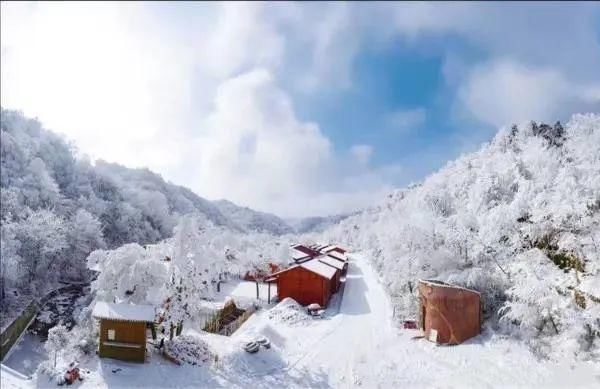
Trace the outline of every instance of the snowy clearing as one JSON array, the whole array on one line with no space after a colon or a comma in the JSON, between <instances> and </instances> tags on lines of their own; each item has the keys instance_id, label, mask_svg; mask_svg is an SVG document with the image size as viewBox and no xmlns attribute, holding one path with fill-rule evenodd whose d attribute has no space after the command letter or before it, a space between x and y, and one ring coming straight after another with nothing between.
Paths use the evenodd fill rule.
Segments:
<instances>
[{"instance_id":1,"label":"snowy clearing","mask_svg":"<svg viewBox=\"0 0 600 389\"><path fill-rule=\"evenodd\" d=\"M224 302L229 296L237 300L252 301L256 300L256 283L251 281L246 281L233 279L221 284L220 292L215 293L215 298L213 299L217 302ZM259 300L267 302L268 298L268 284L259 282ZM271 300L277 295L277 284L273 283L271 286Z\"/></svg>"},{"instance_id":2,"label":"snowy clearing","mask_svg":"<svg viewBox=\"0 0 600 389\"><path fill-rule=\"evenodd\" d=\"M82 368L91 370L80 387L265 387L397 387L597 387L600 383L600 364L582 363L561 365L537 360L524 345L513 339L505 339L486 331L481 335L459 346L439 346L421 339L411 339L420 332L413 330L399 330L392 325L392 310L387 296L368 260L360 255L354 255L349 269L343 299L337 312L333 303L322 319L314 319L307 315L300 326L286 321L285 315L276 313L278 308L262 311L251 317L232 337L227 337L187 330L186 335L201 337L218 359L214 359L205 365L194 366L188 365L177 366L152 353L149 362L142 365L96 358L82 364ZM40 387L55 386L44 376L29 382L12 374L3 374L2 385L28 387L36 385ZM257 354L248 354L241 349L243 342L265 335L271 342L271 349L261 349Z\"/></svg>"}]
</instances>

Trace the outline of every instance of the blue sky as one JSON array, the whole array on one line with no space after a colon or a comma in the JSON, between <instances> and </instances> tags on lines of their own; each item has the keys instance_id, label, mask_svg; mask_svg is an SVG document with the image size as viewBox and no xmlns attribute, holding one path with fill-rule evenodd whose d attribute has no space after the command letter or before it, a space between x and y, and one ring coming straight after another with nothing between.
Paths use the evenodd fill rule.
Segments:
<instances>
[{"instance_id":1,"label":"blue sky","mask_svg":"<svg viewBox=\"0 0 600 389\"><path fill-rule=\"evenodd\" d=\"M597 3L340 3L177 3L91 4L2 3L2 107L20 109L73 140L81 153L133 167L147 167L209 199L226 198L240 204L290 217L347 212L377 203L390 190L419 180L464 152L473 151L493 137L499 127L531 120L564 121L576 112L600 111L600 9Z\"/></svg>"}]
</instances>

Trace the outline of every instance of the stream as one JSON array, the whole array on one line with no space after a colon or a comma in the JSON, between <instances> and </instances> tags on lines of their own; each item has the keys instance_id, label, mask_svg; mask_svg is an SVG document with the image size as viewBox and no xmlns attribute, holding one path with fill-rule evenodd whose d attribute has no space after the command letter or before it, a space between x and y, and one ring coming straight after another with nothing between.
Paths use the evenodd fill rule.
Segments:
<instances>
[{"instance_id":1,"label":"stream","mask_svg":"<svg viewBox=\"0 0 600 389\"><path fill-rule=\"evenodd\" d=\"M69 330L75 325L77 316L91 301L90 289L89 285L71 285L56 295L49 298L42 306L33 322L28 328L17 343L12 348L9 355L3 362L3 364L23 374L30 376L35 373L38 366L46 357L46 353L43 346L48 334L48 330L59 323L64 324Z\"/></svg>"}]
</instances>

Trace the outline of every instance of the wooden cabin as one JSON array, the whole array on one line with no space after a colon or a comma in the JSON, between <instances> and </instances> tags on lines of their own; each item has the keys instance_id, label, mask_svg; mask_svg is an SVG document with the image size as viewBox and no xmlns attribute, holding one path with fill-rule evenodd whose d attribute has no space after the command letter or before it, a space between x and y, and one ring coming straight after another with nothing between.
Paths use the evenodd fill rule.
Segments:
<instances>
[{"instance_id":1,"label":"wooden cabin","mask_svg":"<svg viewBox=\"0 0 600 389\"><path fill-rule=\"evenodd\" d=\"M146 355L146 330L149 324L153 323L155 318L155 312L154 307L147 305L118 304L102 302L97 302L93 309L92 316L100 321L100 337L98 353L100 357L104 357L144 363Z\"/></svg>"},{"instance_id":2,"label":"wooden cabin","mask_svg":"<svg viewBox=\"0 0 600 389\"><path fill-rule=\"evenodd\" d=\"M429 341L441 344L458 344L479 334L481 329L481 295L476 291L434 280L420 280L418 286L420 306L419 316L419 326Z\"/></svg>"},{"instance_id":3,"label":"wooden cabin","mask_svg":"<svg viewBox=\"0 0 600 389\"><path fill-rule=\"evenodd\" d=\"M318 304L322 307L326 307L333 293L337 290L339 279L339 272L336 268L314 259L303 263L294 265L289 268L273 274L265 281L270 282L277 282L278 297L280 301L288 297L293 299L302 305Z\"/></svg>"}]
</instances>

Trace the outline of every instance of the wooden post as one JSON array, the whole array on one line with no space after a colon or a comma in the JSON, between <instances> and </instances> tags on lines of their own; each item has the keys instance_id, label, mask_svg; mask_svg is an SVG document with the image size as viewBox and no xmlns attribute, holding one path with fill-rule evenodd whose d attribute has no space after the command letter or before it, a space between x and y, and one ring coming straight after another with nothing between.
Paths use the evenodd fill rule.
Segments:
<instances>
[{"instance_id":1,"label":"wooden post","mask_svg":"<svg viewBox=\"0 0 600 389\"><path fill-rule=\"evenodd\" d=\"M256 298L258 301L259 297L259 285L258 281L254 281L256 282Z\"/></svg>"},{"instance_id":2,"label":"wooden post","mask_svg":"<svg viewBox=\"0 0 600 389\"><path fill-rule=\"evenodd\" d=\"M268 304L270 304L270 300L271 294L270 290L271 282L268 282Z\"/></svg>"}]
</instances>

